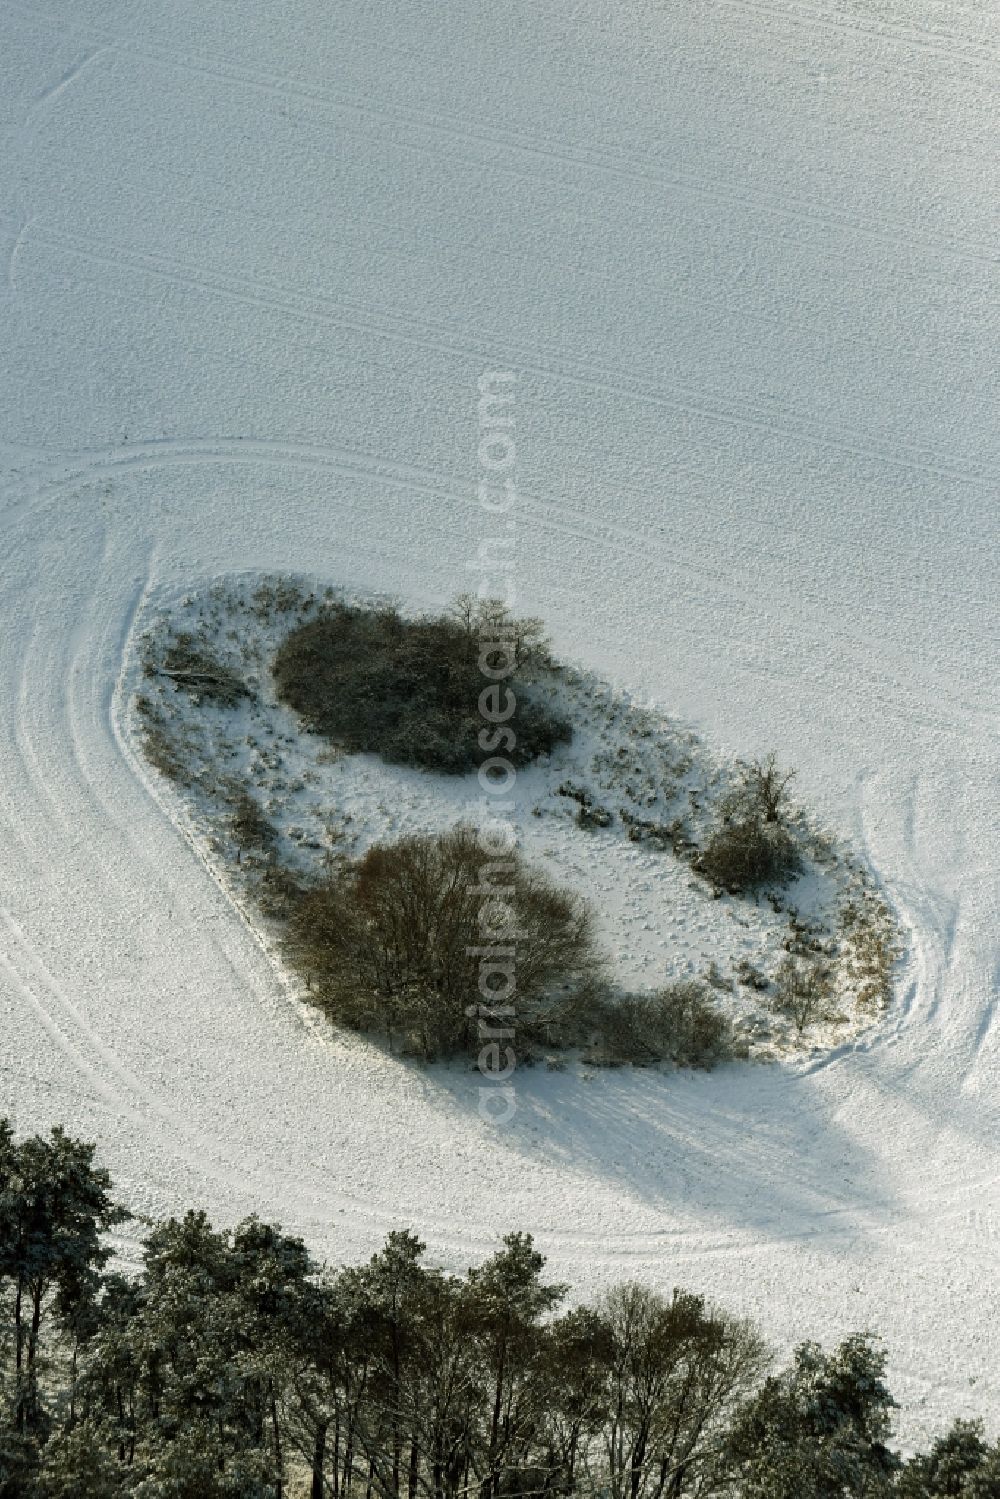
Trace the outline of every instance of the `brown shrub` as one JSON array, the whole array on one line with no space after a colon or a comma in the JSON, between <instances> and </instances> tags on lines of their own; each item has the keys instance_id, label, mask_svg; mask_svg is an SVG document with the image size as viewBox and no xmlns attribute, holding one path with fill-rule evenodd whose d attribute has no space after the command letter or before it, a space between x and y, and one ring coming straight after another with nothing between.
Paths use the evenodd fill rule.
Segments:
<instances>
[{"instance_id":1,"label":"brown shrub","mask_svg":"<svg viewBox=\"0 0 1000 1499\"><path fill-rule=\"evenodd\" d=\"M706 845L693 862L694 868L717 888L737 894L755 890L767 884L784 884L800 867L800 857L793 837L779 823L769 823L759 817L747 817L743 819L724 822L714 831Z\"/></svg>"},{"instance_id":2,"label":"brown shrub","mask_svg":"<svg viewBox=\"0 0 1000 1499\"><path fill-rule=\"evenodd\" d=\"M273 673L279 697L299 713L306 726L349 751L378 753L389 763L409 764L453 774L473 769L497 751L486 746L500 737L503 754L515 765L523 765L570 737L570 726L533 700L518 672L545 654L532 622L508 621L509 635L498 633L505 627L495 610L484 615L407 620L390 608L366 609L339 603L291 631L275 655ZM481 668L480 651L489 641L508 641L517 669L496 688ZM493 711L505 712L513 692L514 712L502 725L488 726L479 705L483 689L499 693ZM505 664L497 649L486 660L497 671Z\"/></svg>"},{"instance_id":3,"label":"brown shrub","mask_svg":"<svg viewBox=\"0 0 1000 1499\"><path fill-rule=\"evenodd\" d=\"M640 1066L668 1060L679 1066L709 1068L740 1053L730 1020L718 1006L708 985L698 980L680 980L650 994L624 994L604 996L593 1008L596 1033L595 1058L606 1063L629 1063Z\"/></svg>"},{"instance_id":4,"label":"brown shrub","mask_svg":"<svg viewBox=\"0 0 1000 1499\"><path fill-rule=\"evenodd\" d=\"M579 899L559 889L516 854L491 862L473 828L461 827L440 836L416 836L373 847L361 861L345 865L326 882L304 892L291 917L287 946L289 958L308 979L317 1002L338 1022L362 1031L380 1031L427 1056L479 1049L481 1004L499 1027L513 1031L517 1040L559 1044L599 967L588 910ZM491 997L484 998L480 990L485 948L495 949L499 967L484 980Z\"/></svg>"}]
</instances>

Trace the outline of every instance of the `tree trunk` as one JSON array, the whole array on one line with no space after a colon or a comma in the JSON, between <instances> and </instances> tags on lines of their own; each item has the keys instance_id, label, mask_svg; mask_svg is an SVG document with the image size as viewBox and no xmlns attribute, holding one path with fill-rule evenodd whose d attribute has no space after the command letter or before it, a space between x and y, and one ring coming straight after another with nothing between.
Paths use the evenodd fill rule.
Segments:
<instances>
[{"instance_id":1,"label":"tree trunk","mask_svg":"<svg viewBox=\"0 0 1000 1499\"><path fill-rule=\"evenodd\" d=\"M311 1499L324 1499L324 1472L327 1430L327 1422L321 1422L317 1427L315 1438L312 1462ZM337 1483L335 1454L334 1471L334 1479L335 1493Z\"/></svg>"},{"instance_id":2,"label":"tree trunk","mask_svg":"<svg viewBox=\"0 0 1000 1499\"><path fill-rule=\"evenodd\" d=\"M24 1352L23 1299L22 1282L19 1276L16 1290L15 1303L16 1387L17 1394L16 1429L23 1432L24 1420L24 1405L21 1378L23 1370Z\"/></svg>"},{"instance_id":3,"label":"tree trunk","mask_svg":"<svg viewBox=\"0 0 1000 1499\"><path fill-rule=\"evenodd\" d=\"M499 1491L499 1485L496 1469L499 1446L499 1432L503 1398L503 1383L505 1371L505 1358L501 1350L498 1368L491 1421L489 1452L489 1470L483 1486L483 1499L489 1499Z\"/></svg>"},{"instance_id":4,"label":"tree trunk","mask_svg":"<svg viewBox=\"0 0 1000 1499\"><path fill-rule=\"evenodd\" d=\"M283 1499L283 1456L276 1398L273 1381L269 1381L270 1385L270 1411L276 1472L275 1499Z\"/></svg>"},{"instance_id":5,"label":"tree trunk","mask_svg":"<svg viewBox=\"0 0 1000 1499\"><path fill-rule=\"evenodd\" d=\"M642 1476L642 1471L645 1455L647 1440L647 1435L644 1429L637 1437L632 1453L631 1464L630 1487L631 1499L638 1499Z\"/></svg>"},{"instance_id":6,"label":"tree trunk","mask_svg":"<svg viewBox=\"0 0 1000 1499\"><path fill-rule=\"evenodd\" d=\"M32 1308L31 1318L27 1334L26 1351L27 1355L24 1368L26 1382L20 1397L18 1411L18 1429L23 1430L27 1426L34 1425L37 1414L37 1395L36 1364L41 1318L41 1306L45 1288L38 1286L31 1291Z\"/></svg>"},{"instance_id":7,"label":"tree trunk","mask_svg":"<svg viewBox=\"0 0 1000 1499\"><path fill-rule=\"evenodd\" d=\"M124 1409L120 1384L116 1389L116 1400L119 1424L119 1429L124 1432ZM119 1442L118 1453L120 1462L125 1463L125 1444L124 1435L122 1435Z\"/></svg>"}]
</instances>

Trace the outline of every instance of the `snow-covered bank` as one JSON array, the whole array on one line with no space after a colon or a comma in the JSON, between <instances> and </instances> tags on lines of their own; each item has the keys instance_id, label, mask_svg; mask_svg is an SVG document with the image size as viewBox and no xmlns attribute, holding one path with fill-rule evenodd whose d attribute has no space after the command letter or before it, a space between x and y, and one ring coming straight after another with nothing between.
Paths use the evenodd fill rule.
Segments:
<instances>
[{"instance_id":1,"label":"snow-covered bank","mask_svg":"<svg viewBox=\"0 0 1000 1499\"><path fill-rule=\"evenodd\" d=\"M0 24L0 318L0 514L6 557L0 612L0 1094L22 1129L61 1121L94 1138L131 1201L150 1212L201 1202L221 1218L260 1210L336 1257L367 1253L389 1224L413 1223L451 1264L481 1255L512 1224L536 1230L557 1271L592 1286L626 1273L709 1290L783 1340L869 1324L884 1332L914 1438L952 1414L1000 1407L1000 1324L987 1296L1000 1268L997 976L1000 969L996 555L996 162L992 136L999 19L988 6L621 5L465 7L437 0L263 8L75 2L6 6ZM485 366L518 369L518 602L547 618L557 652L660 704L733 753L781 749L802 771L801 795L862 844L902 904L912 949L901 1005L876 1038L789 1084L770 1069L676 1080L524 1074L516 1123L498 1138L478 1124L472 1081L445 1084L340 1042L335 1067L280 994L271 965L149 791L123 746L115 689L134 618L150 598L244 568L305 570L434 605L464 587L486 524L476 502L476 381Z\"/></svg>"}]
</instances>

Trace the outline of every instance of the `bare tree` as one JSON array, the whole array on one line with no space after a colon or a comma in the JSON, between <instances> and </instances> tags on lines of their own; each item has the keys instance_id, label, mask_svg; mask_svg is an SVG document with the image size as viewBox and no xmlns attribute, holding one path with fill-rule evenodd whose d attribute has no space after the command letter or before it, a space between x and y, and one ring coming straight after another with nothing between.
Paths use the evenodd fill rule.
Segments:
<instances>
[{"instance_id":1,"label":"bare tree","mask_svg":"<svg viewBox=\"0 0 1000 1499\"><path fill-rule=\"evenodd\" d=\"M447 616L457 621L467 636L476 637L480 642L499 641L509 642L517 667L548 658L549 649L542 619L533 616L515 617L500 598L480 599L477 595L466 592L456 597L447 611Z\"/></svg>"},{"instance_id":2,"label":"bare tree","mask_svg":"<svg viewBox=\"0 0 1000 1499\"><path fill-rule=\"evenodd\" d=\"M773 752L765 760L742 766L742 781L722 801L719 820L704 847L694 861L695 867L719 889L740 893L774 883L783 884L801 865L794 835L786 824L790 798L788 788L796 772L780 772Z\"/></svg>"},{"instance_id":3,"label":"bare tree","mask_svg":"<svg viewBox=\"0 0 1000 1499\"><path fill-rule=\"evenodd\" d=\"M788 789L796 775L795 771L782 772L778 767L775 753L771 752L764 761L756 760L744 772L744 790L752 804L762 815L765 823L778 824L782 822L790 799Z\"/></svg>"},{"instance_id":4,"label":"bare tree","mask_svg":"<svg viewBox=\"0 0 1000 1499\"><path fill-rule=\"evenodd\" d=\"M748 1324L710 1310L702 1298L677 1289L669 1300L637 1283L615 1286L596 1307L610 1333L606 1419L602 1433L605 1490L614 1499L673 1499L703 1491L701 1484L713 1466L730 1413L758 1380L769 1359L761 1337Z\"/></svg>"},{"instance_id":5,"label":"bare tree","mask_svg":"<svg viewBox=\"0 0 1000 1499\"><path fill-rule=\"evenodd\" d=\"M791 1018L800 1036L808 1026L831 1017L831 1004L833 996L832 971L828 965L819 961L800 961L790 954L782 960L775 977L776 992L772 1004L773 1011Z\"/></svg>"}]
</instances>

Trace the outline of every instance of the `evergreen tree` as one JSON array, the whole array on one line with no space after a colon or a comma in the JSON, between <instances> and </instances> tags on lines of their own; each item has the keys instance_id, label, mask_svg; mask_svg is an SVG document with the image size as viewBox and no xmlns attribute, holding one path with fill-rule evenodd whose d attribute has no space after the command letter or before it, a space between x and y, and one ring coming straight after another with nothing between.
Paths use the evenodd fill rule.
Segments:
<instances>
[{"instance_id":1,"label":"evergreen tree","mask_svg":"<svg viewBox=\"0 0 1000 1499\"><path fill-rule=\"evenodd\" d=\"M296 1370L310 1293L312 1267L302 1243L251 1217L230 1234L215 1232L203 1213L191 1213L155 1228L147 1241L145 1274L138 1288L111 1281L106 1293L85 1386L87 1417L127 1471L137 1494L243 1494L282 1499L286 1468L285 1409Z\"/></svg>"},{"instance_id":2,"label":"evergreen tree","mask_svg":"<svg viewBox=\"0 0 1000 1499\"><path fill-rule=\"evenodd\" d=\"M6 1416L21 1439L43 1434L47 1419L40 1392L39 1376L49 1324L59 1331L79 1322L98 1294L101 1271L111 1255L101 1236L129 1215L111 1199L111 1181L106 1171L94 1166L95 1146L70 1139L60 1128L53 1129L49 1140L34 1136L17 1145L5 1120L0 1127L0 1296L9 1308L10 1348L5 1350L14 1365Z\"/></svg>"},{"instance_id":3,"label":"evergreen tree","mask_svg":"<svg viewBox=\"0 0 1000 1499\"><path fill-rule=\"evenodd\" d=\"M791 1368L769 1380L741 1411L727 1443L734 1489L741 1499L878 1499L890 1493L899 1461L887 1446L895 1404L884 1382L885 1354L870 1337L857 1335L846 1340L830 1355L811 1342L797 1348Z\"/></svg>"},{"instance_id":4,"label":"evergreen tree","mask_svg":"<svg viewBox=\"0 0 1000 1499\"><path fill-rule=\"evenodd\" d=\"M958 1420L947 1433L936 1441L928 1454L915 1457L906 1464L899 1478L896 1491L902 1499L1000 1499L1000 1445L991 1449L984 1439L982 1423Z\"/></svg>"},{"instance_id":5,"label":"evergreen tree","mask_svg":"<svg viewBox=\"0 0 1000 1499\"><path fill-rule=\"evenodd\" d=\"M497 1499L501 1492L516 1492L531 1466L529 1458L539 1431L544 1428L546 1349L544 1322L565 1296L566 1286L543 1283L544 1258L535 1248L530 1234L512 1233L504 1237L502 1250L468 1275L468 1291L473 1339L488 1399L474 1467L479 1478L481 1499Z\"/></svg>"},{"instance_id":6,"label":"evergreen tree","mask_svg":"<svg viewBox=\"0 0 1000 1499\"><path fill-rule=\"evenodd\" d=\"M45 1445L39 1472L35 1480L32 1499L123 1499L129 1492L128 1473L108 1447L100 1430L86 1421L63 1431L56 1432Z\"/></svg>"}]
</instances>

